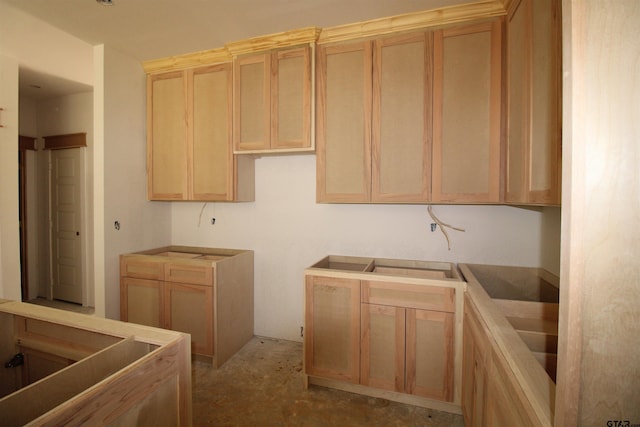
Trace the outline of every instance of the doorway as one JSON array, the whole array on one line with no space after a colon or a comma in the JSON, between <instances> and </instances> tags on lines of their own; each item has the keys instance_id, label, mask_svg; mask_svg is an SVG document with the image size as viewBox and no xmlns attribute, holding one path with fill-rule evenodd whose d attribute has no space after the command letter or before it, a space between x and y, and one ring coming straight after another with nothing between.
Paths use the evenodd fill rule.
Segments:
<instances>
[{"instance_id":1,"label":"doorway","mask_svg":"<svg viewBox=\"0 0 640 427\"><path fill-rule=\"evenodd\" d=\"M44 150L35 151L29 156L25 156L22 147L20 157L20 231L22 290L22 301L64 301L83 306L90 305L86 283L86 244L85 208L86 198L85 177L86 133L44 137Z\"/></svg>"}]
</instances>

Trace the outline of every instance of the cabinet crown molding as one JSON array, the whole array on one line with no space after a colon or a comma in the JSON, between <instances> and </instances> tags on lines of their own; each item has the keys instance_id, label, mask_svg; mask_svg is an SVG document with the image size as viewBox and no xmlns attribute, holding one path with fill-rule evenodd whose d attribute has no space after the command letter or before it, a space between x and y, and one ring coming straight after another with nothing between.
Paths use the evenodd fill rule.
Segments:
<instances>
[{"instance_id":1,"label":"cabinet crown molding","mask_svg":"<svg viewBox=\"0 0 640 427\"><path fill-rule=\"evenodd\" d=\"M168 71L180 70L195 67L230 62L232 61L232 56L225 47L213 49L152 60L149 60L142 63L145 73L150 74Z\"/></svg>"},{"instance_id":2,"label":"cabinet crown molding","mask_svg":"<svg viewBox=\"0 0 640 427\"><path fill-rule=\"evenodd\" d=\"M486 0L477 2L410 13L327 28L323 29L317 44L332 43L367 37L373 37L393 33L402 32L475 20L504 16L506 12L503 0Z\"/></svg>"},{"instance_id":3,"label":"cabinet crown molding","mask_svg":"<svg viewBox=\"0 0 640 427\"><path fill-rule=\"evenodd\" d=\"M228 43L224 46L233 57L237 56L276 49L311 43L315 43L321 31L319 27L308 27L304 28L281 32Z\"/></svg>"},{"instance_id":4,"label":"cabinet crown molding","mask_svg":"<svg viewBox=\"0 0 640 427\"><path fill-rule=\"evenodd\" d=\"M517 0L481 0L459 5L381 18L326 28L309 27L265 35L227 43L224 47L152 60L143 62L143 69L148 74L184 69L219 63L230 62L237 56L310 43L330 43L414 30L506 15L508 8Z\"/></svg>"}]
</instances>

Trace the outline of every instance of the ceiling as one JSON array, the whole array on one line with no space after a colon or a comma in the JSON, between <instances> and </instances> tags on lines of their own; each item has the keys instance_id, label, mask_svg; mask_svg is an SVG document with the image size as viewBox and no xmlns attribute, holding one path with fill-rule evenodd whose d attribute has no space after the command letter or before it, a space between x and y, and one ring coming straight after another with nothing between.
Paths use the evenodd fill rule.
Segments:
<instances>
[{"instance_id":1,"label":"ceiling","mask_svg":"<svg viewBox=\"0 0 640 427\"><path fill-rule=\"evenodd\" d=\"M141 61L160 58L222 47L229 42L308 26L327 27L471 2L480 0L112 0L112 5L106 6L92 0L0 0L92 45L103 44ZM48 96L87 90L86 86L46 76L28 70L20 71L21 90L33 97L40 97L46 92ZM42 87L37 90L33 85Z\"/></svg>"}]
</instances>

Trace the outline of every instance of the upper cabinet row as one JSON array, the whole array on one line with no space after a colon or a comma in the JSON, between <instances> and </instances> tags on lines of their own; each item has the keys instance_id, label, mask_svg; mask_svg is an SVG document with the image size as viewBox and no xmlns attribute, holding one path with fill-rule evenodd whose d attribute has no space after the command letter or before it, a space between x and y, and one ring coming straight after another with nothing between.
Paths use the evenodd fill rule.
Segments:
<instances>
[{"instance_id":1,"label":"upper cabinet row","mask_svg":"<svg viewBox=\"0 0 640 427\"><path fill-rule=\"evenodd\" d=\"M238 201L254 199L253 157L239 154L289 152L317 152L317 202L330 203L495 203L559 205L560 199L561 114L560 99L559 5L557 0L514 0L506 16L467 23L361 38L356 41L322 39L303 43L264 43L246 42L217 64L148 74L148 190L150 200L173 200Z\"/></svg>"},{"instance_id":2,"label":"upper cabinet row","mask_svg":"<svg viewBox=\"0 0 640 427\"><path fill-rule=\"evenodd\" d=\"M317 199L321 202L365 203L370 202L499 202L500 193L501 20L435 31L421 32L359 43L320 47L318 56L317 139Z\"/></svg>"}]
</instances>

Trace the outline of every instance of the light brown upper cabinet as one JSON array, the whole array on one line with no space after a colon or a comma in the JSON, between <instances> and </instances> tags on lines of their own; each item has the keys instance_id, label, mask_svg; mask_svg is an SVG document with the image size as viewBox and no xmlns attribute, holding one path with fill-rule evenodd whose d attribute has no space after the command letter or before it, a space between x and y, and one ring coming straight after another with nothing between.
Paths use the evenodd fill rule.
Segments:
<instances>
[{"instance_id":1,"label":"light brown upper cabinet","mask_svg":"<svg viewBox=\"0 0 640 427\"><path fill-rule=\"evenodd\" d=\"M234 124L234 149L236 153L264 153L290 151L314 151L311 136L311 46L304 46L238 57L234 62L234 91L235 101Z\"/></svg>"},{"instance_id":2,"label":"light brown upper cabinet","mask_svg":"<svg viewBox=\"0 0 640 427\"><path fill-rule=\"evenodd\" d=\"M374 44L372 132L372 202L423 202L428 200L430 183L431 113L432 37L432 33L420 33L375 40Z\"/></svg>"},{"instance_id":3,"label":"light brown upper cabinet","mask_svg":"<svg viewBox=\"0 0 640 427\"><path fill-rule=\"evenodd\" d=\"M148 199L155 200L243 201L254 199L253 159L238 159L233 155L231 138L232 68L230 63L221 64L178 71L148 75L147 141Z\"/></svg>"},{"instance_id":4,"label":"light brown upper cabinet","mask_svg":"<svg viewBox=\"0 0 640 427\"><path fill-rule=\"evenodd\" d=\"M434 134L432 170L432 202L483 203L500 202L501 78L501 20L486 22L436 31L434 47Z\"/></svg>"},{"instance_id":5,"label":"light brown upper cabinet","mask_svg":"<svg viewBox=\"0 0 640 427\"><path fill-rule=\"evenodd\" d=\"M516 0L509 12L507 24L507 107L506 180L505 199L506 203L521 204L560 205L561 131L561 99L560 6L558 0Z\"/></svg>"},{"instance_id":6,"label":"light brown upper cabinet","mask_svg":"<svg viewBox=\"0 0 640 427\"><path fill-rule=\"evenodd\" d=\"M369 203L374 202L428 202L430 177L429 171L431 123L431 61L432 33L419 32L412 34L350 44L321 46L318 51L317 94L317 202Z\"/></svg>"},{"instance_id":7,"label":"light brown upper cabinet","mask_svg":"<svg viewBox=\"0 0 640 427\"><path fill-rule=\"evenodd\" d=\"M352 44L331 46L319 46L318 53L316 126L317 138L317 202L367 203L370 199L371 177L371 116L372 46L370 41Z\"/></svg>"}]
</instances>

